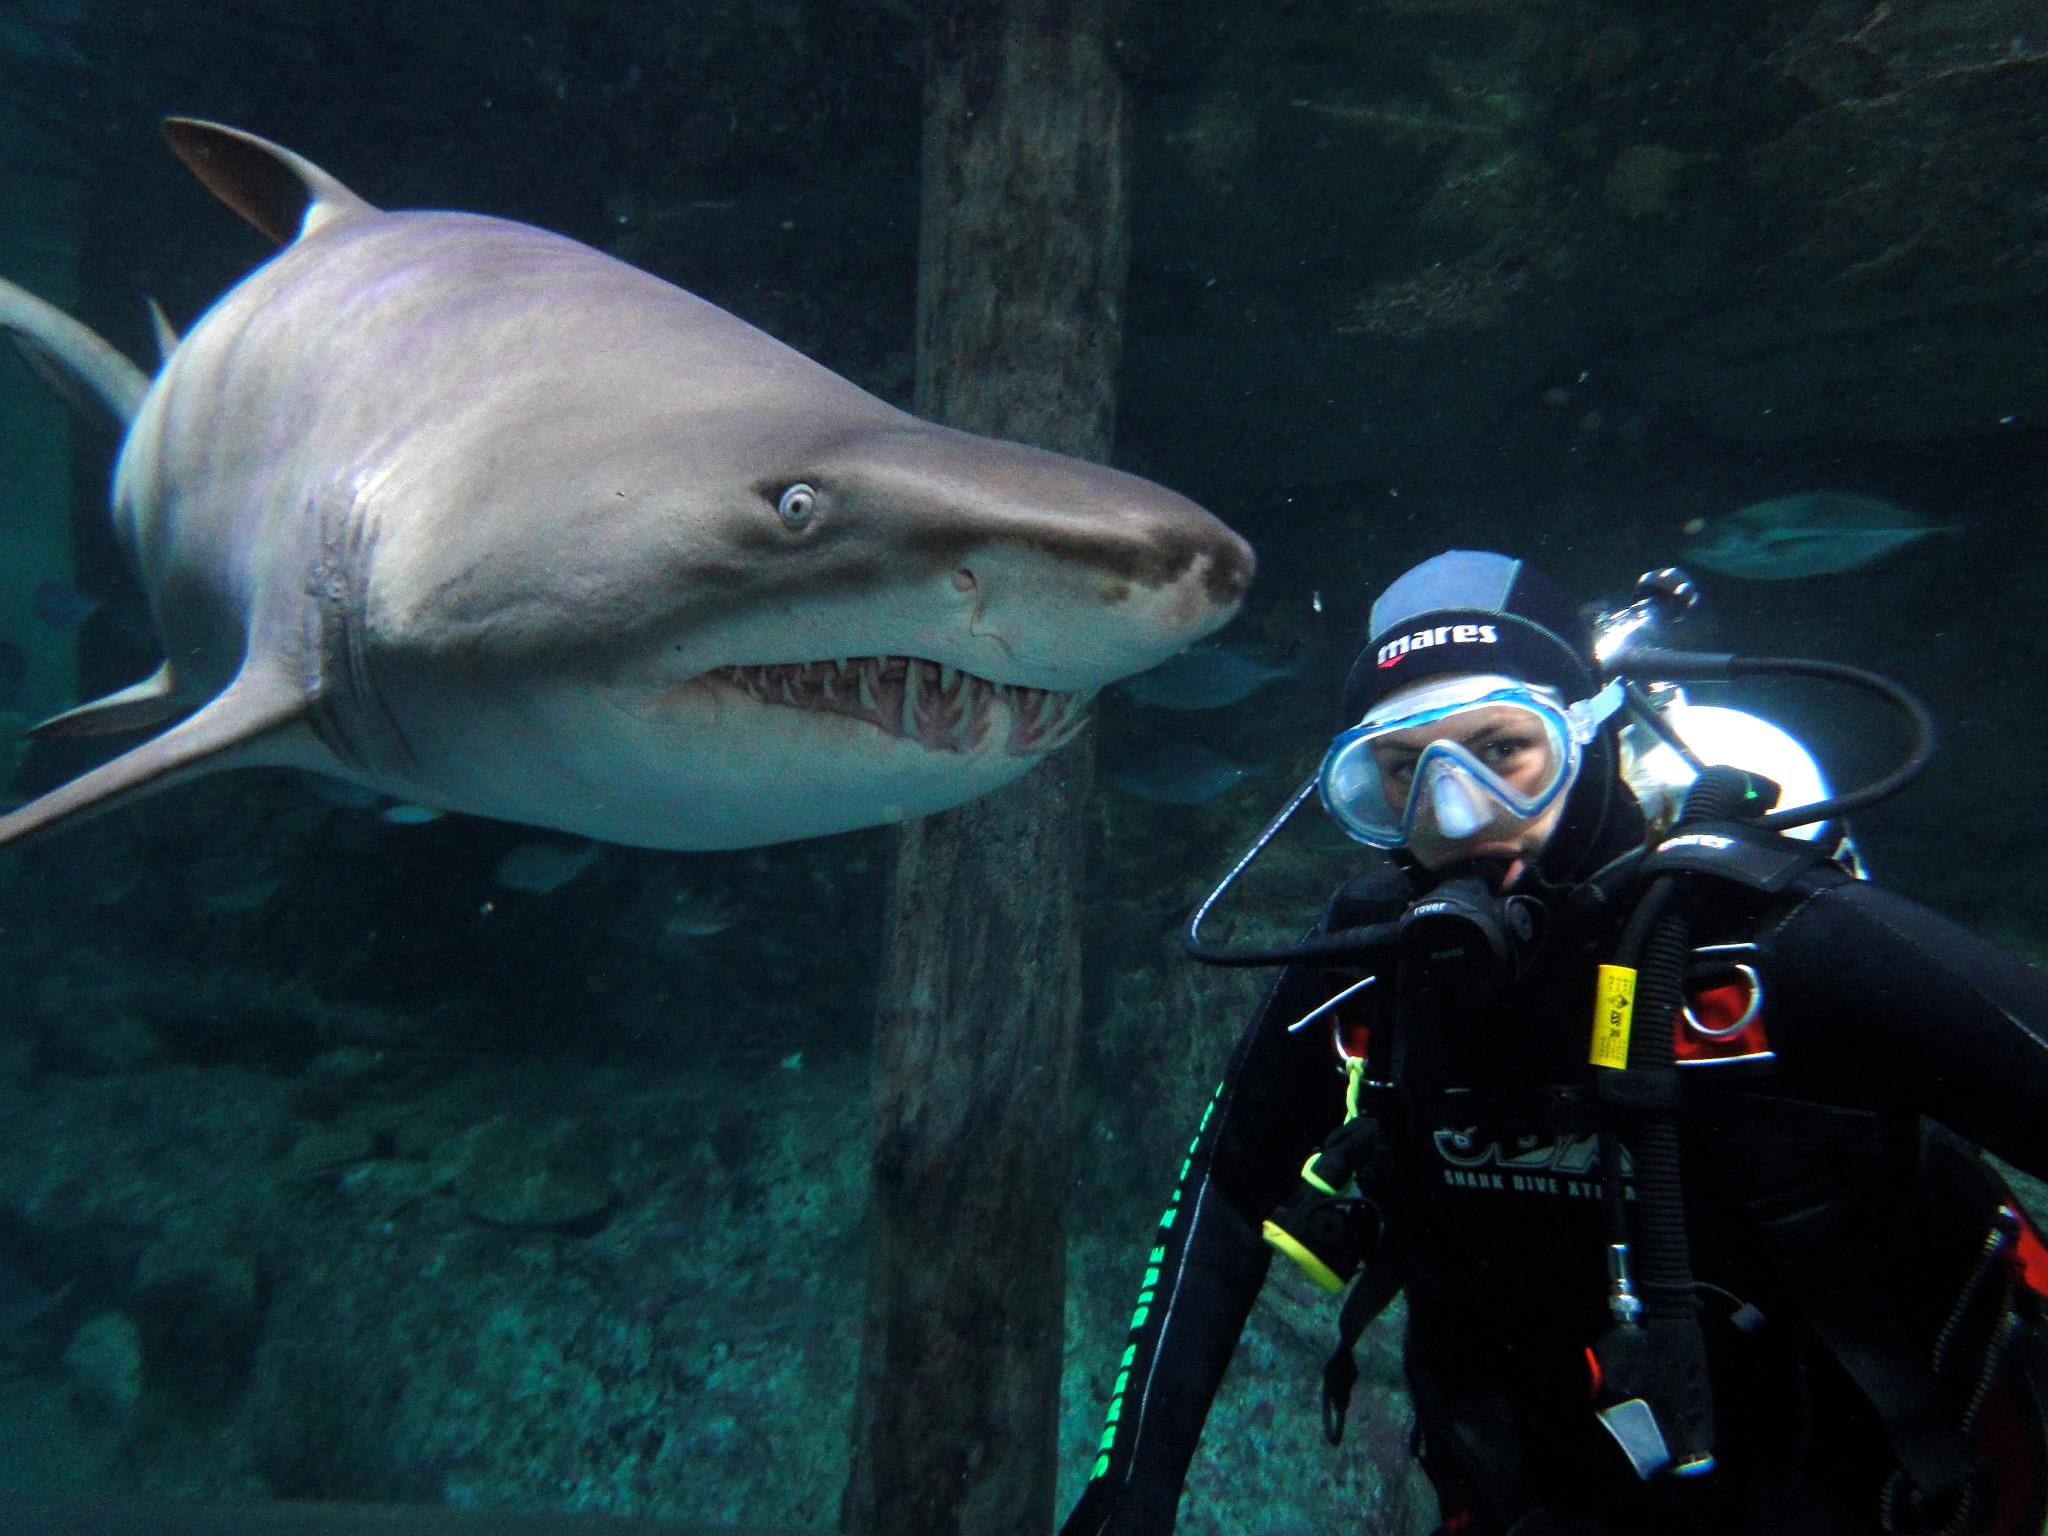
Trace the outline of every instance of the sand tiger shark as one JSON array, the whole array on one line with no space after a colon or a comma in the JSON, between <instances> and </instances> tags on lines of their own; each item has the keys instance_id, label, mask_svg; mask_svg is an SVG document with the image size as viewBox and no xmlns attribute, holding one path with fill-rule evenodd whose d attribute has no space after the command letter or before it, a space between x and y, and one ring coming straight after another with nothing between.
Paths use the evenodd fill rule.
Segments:
<instances>
[{"instance_id":1,"label":"sand tiger shark","mask_svg":"<svg viewBox=\"0 0 2048 1536\"><path fill-rule=\"evenodd\" d=\"M410 801L654 848L705 849L764 844L899 820L955 805L1013 779L1072 736L1096 690L1174 655L1230 618L1254 570L1249 546L1189 499L1114 469L928 423L898 410L708 302L573 240L518 222L458 212L379 210L296 153L227 126L175 118L164 129L173 149L220 198L282 246L170 346L153 380L87 328L14 286L0 284L0 326L57 389L126 423L111 495L117 534L140 579L166 660L151 678L38 726L47 735L168 728L0 820L0 845L209 771L257 764L309 768Z\"/></svg>"}]
</instances>

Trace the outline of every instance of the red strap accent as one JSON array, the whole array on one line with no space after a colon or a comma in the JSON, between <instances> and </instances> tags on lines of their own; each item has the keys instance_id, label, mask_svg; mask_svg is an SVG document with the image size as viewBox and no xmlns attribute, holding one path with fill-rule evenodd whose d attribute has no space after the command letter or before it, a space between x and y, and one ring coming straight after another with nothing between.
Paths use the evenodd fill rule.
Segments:
<instances>
[{"instance_id":1,"label":"red strap accent","mask_svg":"<svg viewBox=\"0 0 2048 1536\"><path fill-rule=\"evenodd\" d=\"M1674 1021L1674 1054L1678 1061L1716 1060L1760 1054L1770 1050L1761 1012L1735 1035L1717 1039L1689 1025L1682 1010ZM1739 977L1691 992L1688 998L1694 1017L1705 1030L1718 1031L1730 1028L1749 1006L1750 990L1746 980Z\"/></svg>"},{"instance_id":2,"label":"red strap accent","mask_svg":"<svg viewBox=\"0 0 2048 1536\"><path fill-rule=\"evenodd\" d=\"M1371 1029L1369 1024L1340 1012L1334 1037L1346 1057L1369 1058Z\"/></svg>"},{"instance_id":3,"label":"red strap accent","mask_svg":"<svg viewBox=\"0 0 2048 1536\"><path fill-rule=\"evenodd\" d=\"M2048 1247L2030 1222L2022 1214L2016 1252L2024 1283L2039 1296L2048 1297Z\"/></svg>"},{"instance_id":4,"label":"red strap accent","mask_svg":"<svg viewBox=\"0 0 2048 1536\"><path fill-rule=\"evenodd\" d=\"M1985 1536L2038 1536L2039 1527L2027 1518L2035 1503L2039 1447L2034 1444L2012 1380L2001 1382L1987 1402L1976 1439L1976 1450L1992 1464L1991 1484L1996 1502L1984 1524L1971 1528Z\"/></svg>"},{"instance_id":5,"label":"red strap accent","mask_svg":"<svg viewBox=\"0 0 2048 1536\"><path fill-rule=\"evenodd\" d=\"M1589 1397L1597 1400L1604 1385L1604 1372L1593 1347L1587 1346L1584 1351L1589 1377Z\"/></svg>"}]
</instances>

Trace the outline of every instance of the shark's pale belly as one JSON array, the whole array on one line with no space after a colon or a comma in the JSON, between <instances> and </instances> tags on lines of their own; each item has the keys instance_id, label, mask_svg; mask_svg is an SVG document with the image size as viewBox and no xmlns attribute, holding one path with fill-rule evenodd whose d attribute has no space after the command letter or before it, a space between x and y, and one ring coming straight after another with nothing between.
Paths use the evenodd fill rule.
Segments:
<instances>
[{"instance_id":1,"label":"shark's pale belly","mask_svg":"<svg viewBox=\"0 0 2048 1536\"><path fill-rule=\"evenodd\" d=\"M389 704L412 760L388 775L367 764L366 783L405 796L415 782L430 784L441 808L541 825L621 844L681 850L708 850L767 844L897 822L953 807L1016 779L1073 736L1086 716L1086 699L956 681L948 702L933 664L923 663L934 683L927 694L914 685L904 693L895 730L853 713L758 699L730 681L698 682L665 691L560 688L501 697L421 688ZM955 733L949 744L934 746L919 738L917 716Z\"/></svg>"}]
</instances>

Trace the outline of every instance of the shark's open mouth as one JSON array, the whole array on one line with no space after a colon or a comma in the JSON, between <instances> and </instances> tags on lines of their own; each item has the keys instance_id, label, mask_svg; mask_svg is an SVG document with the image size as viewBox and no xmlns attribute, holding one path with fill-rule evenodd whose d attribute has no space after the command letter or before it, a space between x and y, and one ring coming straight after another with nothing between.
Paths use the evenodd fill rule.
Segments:
<instances>
[{"instance_id":1,"label":"shark's open mouth","mask_svg":"<svg viewBox=\"0 0 2048 1536\"><path fill-rule=\"evenodd\" d=\"M1085 718L1087 699L1081 694L994 682L929 660L898 655L797 663L726 666L704 674L704 681L738 689L759 702L835 714L868 722L891 735L910 739L935 750L967 754L982 749L1000 716L1008 722L1003 751L1016 756L1047 753L1070 739Z\"/></svg>"}]
</instances>

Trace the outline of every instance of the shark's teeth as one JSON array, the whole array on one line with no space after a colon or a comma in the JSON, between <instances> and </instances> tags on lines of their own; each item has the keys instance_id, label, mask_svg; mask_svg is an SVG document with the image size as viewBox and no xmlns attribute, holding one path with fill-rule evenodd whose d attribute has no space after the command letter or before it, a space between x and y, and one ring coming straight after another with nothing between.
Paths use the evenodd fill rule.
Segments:
<instances>
[{"instance_id":1,"label":"shark's teeth","mask_svg":"<svg viewBox=\"0 0 2048 1536\"><path fill-rule=\"evenodd\" d=\"M978 677L970 679L968 706L968 717L963 726L964 750L978 751L985 741L988 733L993 705L999 691L998 686Z\"/></svg>"},{"instance_id":2,"label":"shark's teeth","mask_svg":"<svg viewBox=\"0 0 2048 1536\"><path fill-rule=\"evenodd\" d=\"M919 661L912 669L919 685L914 710L913 732L920 742L945 750L960 750L958 730L966 711L960 697L966 685L965 674L929 661Z\"/></svg>"},{"instance_id":3,"label":"shark's teeth","mask_svg":"<svg viewBox=\"0 0 2048 1536\"><path fill-rule=\"evenodd\" d=\"M915 736L917 732L917 703L919 695L920 671L929 664L912 659L907 668L905 686L901 702L897 734L905 736Z\"/></svg>"},{"instance_id":4,"label":"shark's teeth","mask_svg":"<svg viewBox=\"0 0 2048 1536\"><path fill-rule=\"evenodd\" d=\"M1050 752L1064 746L1078 734L1089 718L1090 696L1069 693L1056 696L1062 701L1060 716L1056 724L1049 731L1043 743L1043 750Z\"/></svg>"},{"instance_id":5,"label":"shark's teeth","mask_svg":"<svg viewBox=\"0 0 2048 1536\"><path fill-rule=\"evenodd\" d=\"M994 682L948 664L898 655L719 667L703 675L707 681L738 689L758 702L859 719L888 733L942 752L972 755L987 745L999 701L1007 718L1002 750L1016 756L1039 756L1069 741L1086 715L1086 701L1081 695Z\"/></svg>"}]
</instances>

